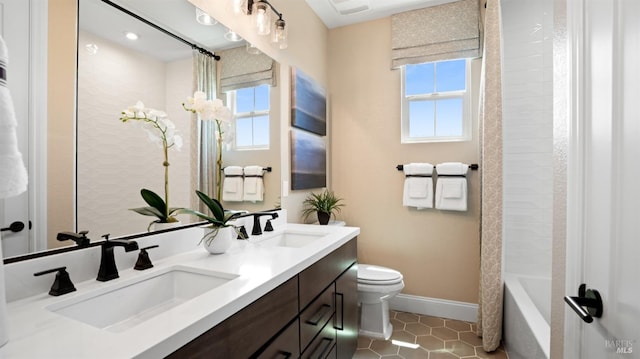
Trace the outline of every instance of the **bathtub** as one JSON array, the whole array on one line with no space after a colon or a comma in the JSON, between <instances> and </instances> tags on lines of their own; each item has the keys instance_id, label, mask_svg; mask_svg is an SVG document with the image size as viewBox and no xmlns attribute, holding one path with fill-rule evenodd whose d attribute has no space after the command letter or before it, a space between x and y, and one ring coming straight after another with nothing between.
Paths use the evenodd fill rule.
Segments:
<instances>
[{"instance_id":1,"label":"bathtub","mask_svg":"<svg viewBox=\"0 0 640 359\"><path fill-rule=\"evenodd\" d=\"M548 359L550 347L550 320L551 282L549 278L525 276L510 274L505 274L504 278L505 284L504 301L503 336L504 343L510 359Z\"/></svg>"}]
</instances>

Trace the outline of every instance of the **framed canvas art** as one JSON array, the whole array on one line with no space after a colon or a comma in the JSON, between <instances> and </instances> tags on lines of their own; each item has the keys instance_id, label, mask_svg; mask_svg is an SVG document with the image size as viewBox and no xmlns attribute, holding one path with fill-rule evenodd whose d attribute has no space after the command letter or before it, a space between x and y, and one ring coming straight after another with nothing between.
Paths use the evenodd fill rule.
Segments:
<instances>
[{"instance_id":1,"label":"framed canvas art","mask_svg":"<svg viewBox=\"0 0 640 359\"><path fill-rule=\"evenodd\" d=\"M296 129L291 129L291 189L294 190L318 188L326 187L326 144L324 138L315 134Z\"/></svg>"},{"instance_id":2,"label":"framed canvas art","mask_svg":"<svg viewBox=\"0 0 640 359\"><path fill-rule=\"evenodd\" d=\"M313 79L298 69L291 67L291 126L306 130L322 136L326 135L326 116L327 112L326 105L326 91Z\"/></svg>"}]
</instances>

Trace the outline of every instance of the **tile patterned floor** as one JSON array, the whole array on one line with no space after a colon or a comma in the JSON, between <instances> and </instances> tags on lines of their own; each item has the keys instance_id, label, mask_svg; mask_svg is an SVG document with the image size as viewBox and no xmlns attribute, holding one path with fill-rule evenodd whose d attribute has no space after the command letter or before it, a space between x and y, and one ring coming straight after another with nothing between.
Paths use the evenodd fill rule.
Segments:
<instances>
[{"instance_id":1,"label":"tile patterned floor","mask_svg":"<svg viewBox=\"0 0 640 359\"><path fill-rule=\"evenodd\" d=\"M390 315L394 330L390 340L386 341L362 337L358 337L358 348L353 359L390 359L394 358L405 359L508 359L508 355L502 347L492 353L486 353L482 348L481 339L475 335L475 324L456 320L446 319L403 312L391 311Z\"/></svg>"}]
</instances>

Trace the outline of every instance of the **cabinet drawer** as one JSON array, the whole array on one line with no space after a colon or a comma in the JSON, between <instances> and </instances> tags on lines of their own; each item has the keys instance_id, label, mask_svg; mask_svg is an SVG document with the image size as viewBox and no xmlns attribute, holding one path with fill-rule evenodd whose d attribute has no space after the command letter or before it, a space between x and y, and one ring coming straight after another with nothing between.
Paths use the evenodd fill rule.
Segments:
<instances>
[{"instance_id":1,"label":"cabinet drawer","mask_svg":"<svg viewBox=\"0 0 640 359\"><path fill-rule=\"evenodd\" d=\"M299 274L300 284L300 294L299 298L300 304L300 309L303 310L315 297L332 283L339 275L356 262L357 252L357 240L354 238L340 247Z\"/></svg>"},{"instance_id":2,"label":"cabinet drawer","mask_svg":"<svg viewBox=\"0 0 640 359\"><path fill-rule=\"evenodd\" d=\"M334 300L334 287L333 285L328 288L305 309L300 315L300 342L301 350L304 351L305 349L313 339L327 323L332 318L335 311ZM331 322L328 326L332 326Z\"/></svg>"},{"instance_id":3,"label":"cabinet drawer","mask_svg":"<svg viewBox=\"0 0 640 359\"><path fill-rule=\"evenodd\" d=\"M336 359L336 352L335 348L336 344L336 332L331 322L329 322L322 330L320 334L314 339L306 350L302 355L301 358L306 359L322 359L329 358Z\"/></svg>"},{"instance_id":4,"label":"cabinet drawer","mask_svg":"<svg viewBox=\"0 0 640 359\"><path fill-rule=\"evenodd\" d=\"M298 358L300 350L299 343L299 322L297 318L281 333L277 336L275 340L271 343L254 358L258 359L290 359Z\"/></svg>"}]
</instances>

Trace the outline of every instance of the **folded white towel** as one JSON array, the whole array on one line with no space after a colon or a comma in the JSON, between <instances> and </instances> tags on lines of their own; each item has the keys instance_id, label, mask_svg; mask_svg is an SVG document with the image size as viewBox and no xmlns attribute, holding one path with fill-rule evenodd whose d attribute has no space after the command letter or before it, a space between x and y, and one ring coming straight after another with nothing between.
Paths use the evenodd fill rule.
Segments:
<instances>
[{"instance_id":1,"label":"folded white towel","mask_svg":"<svg viewBox=\"0 0 640 359\"><path fill-rule=\"evenodd\" d=\"M406 177L404 182L403 201L403 206L414 207L421 209L433 208L433 182L431 176L433 172L433 165L428 163L411 163L402 166Z\"/></svg>"},{"instance_id":2,"label":"folded white towel","mask_svg":"<svg viewBox=\"0 0 640 359\"><path fill-rule=\"evenodd\" d=\"M463 176L467 174L469 168L468 164L457 162L447 162L441 163L436 165L436 171L438 175L461 175Z\"/></svg>"},{"instance_id":3,"label":"folded white towel","mask_svg":"<svg viewBox=\"0 0 640 359\"><path fill-rule=\"evenodd\" d=\"M223 183L223 192L222 197L223 201L232 202L243 202L243 168L239 166L228 166L223 169L225 175Z\"/></svg>"},{"instance_id":4,"label":"folded white towel","mask_svg":"<svg viewBox=\"0 0 640 359\"><path fill-rule=\"evenodd\" d=\"M16 131L17 123L14 110L13 103L9 90L6 86L6 80L8 57L8 52L3 38L0 35L0 169L0 199L18 195L26 191L28 182L27 172L20 153L18 147Z\"/></svg>"},{"instance_id":5,"label":"folded white towel","mask_svg":"<svg viewBox=\"0 0 640 359\"><path fill-rule=\"evenodd\" d=\"M245 166L244 169L245 178L244 179L244 195L243 197L244 201L248 201L253 202L263 201L264 197L264 188L263 175L264 171L263 167L259 166Z\"/></svg>"},{"instance_id":6,"label":"folded white towel","mask_svg":"<svg viewBox=\"0 0 640 359\"><path fill-rule=\"evenodd\" d=\"M467 164L456 162L448 162L436 165L436 171L438 175L436 186L435 201L435 205L437 209L444 210L467 211L467 181L465 177L469 167ZM456 176L454 177L447 177L449 176Z\"/></svg>"}]
</instances>

